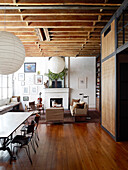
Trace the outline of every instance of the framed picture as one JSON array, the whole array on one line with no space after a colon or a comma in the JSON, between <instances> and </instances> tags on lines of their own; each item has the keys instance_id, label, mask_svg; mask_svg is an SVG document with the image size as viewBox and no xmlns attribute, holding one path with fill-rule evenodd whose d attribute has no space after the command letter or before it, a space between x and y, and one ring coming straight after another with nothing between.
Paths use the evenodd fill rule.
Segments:
<instances>
[{"instance_id":1,"label":"framed picture","mask_svg":"<svg viewBox=\"0 0 128 170\"><path fill-rule=\"evenodd\" d=\"M29 95L29 86L24 86L23 89L23 94L25 95Z\"/></svg>"},{"instance_id":2,"label":"framed picture","mask_svg":"<svg viewBox=\"0 0 128 170\"><path fill-rule=\"evenodd\" d=\"M36 95L37 93L37 86L31 86L31 95Z\"/></svg>"},{"instance_id":3,"label":"framed picture","mask_svg":"<svg viewBox=\"0 0 128 170\"><path fill-rule=\"evenodd\" d=\"M20 81L24 81L25 75L24 77L24 73L19 73L18 76L18 80Z\"/></svg>"},{"instance_id":4,"label":"framed picture","mask_svg":"<svg viewBox=\"0 0 128 170\"><path fill-rule=\"evenodd\" d=\"M43 76L41 75L36 75L35 78L35 84L39 85L43 84Z\"/></svg>"},{"instance_id":5,"label":"framed picture","mask_svg":"<svg viewBox=\"0 0 128 170\"><path fill-rule=\"evenodd\" d=\"M36 72L36 63L24 63L24 72L27 73L31 73Z\"/></svg>"},{"instance_id":6,"label":"framed picture","mask_svg":"<svg viewBox=\"0 0 128 170\"><path fill-rule=\"evenodd\" d=\"M78 78L78 88L81 89L85 89L86 87L86 78L84 77L80 77L82 78Z\"/></svg>"},{"instance_id":7,"label":"framed picture","mask_svg":"<svg viewBox=\"0 0 128 170\"><path fill-rule=\"evenodd\" d=\"M27 85L34 85L34 75L32 74L25 74L25 81Z\"/></svg>"},{"instance_id":8,"label":"framed picture","mask_svg":"<svg viewBox=\"0 0 128 170\"><path fill-rule=\"evenodd\" d=\"M25 82L23 80L21 83L21 86L24 86L25 84Z\"/></svg>"},{"instance_id":9,"label":"framed picture","mask_svg":"<svg viewBox=\"0 0 128 170\"><path fill-rule=\"evenodd\" d=\"M29 101L29 97L27 96L23 96L23 101Z\"/></svg>"}]
</instances>

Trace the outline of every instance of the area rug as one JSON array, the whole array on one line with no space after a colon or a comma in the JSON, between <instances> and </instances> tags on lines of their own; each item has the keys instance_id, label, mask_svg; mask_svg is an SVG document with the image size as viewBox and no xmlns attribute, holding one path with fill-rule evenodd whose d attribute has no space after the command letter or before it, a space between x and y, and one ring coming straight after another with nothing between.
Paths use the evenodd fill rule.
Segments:
<instances>
[{"instance_id":1,"label":"area rug","mask_svg":"<svg viewBox=\"0 0 128 170\"><path fill-rule=\"evenodd\" d=\"M88 116L86 117L86 121L84 122L93 123L97 123L95 122L99 123L100 121L100 113L96 111L90 110L88 112ZM64 113L64 124L69 123L77 123L79 122L75 122L75 118L72 116L71 115L70 111L69 110L65 110ZM41 124L47 124L50 122L47 123L46 121L45 114L43 114L42 113L41 118L39 122Z\"/></svg>"}]
</instances>

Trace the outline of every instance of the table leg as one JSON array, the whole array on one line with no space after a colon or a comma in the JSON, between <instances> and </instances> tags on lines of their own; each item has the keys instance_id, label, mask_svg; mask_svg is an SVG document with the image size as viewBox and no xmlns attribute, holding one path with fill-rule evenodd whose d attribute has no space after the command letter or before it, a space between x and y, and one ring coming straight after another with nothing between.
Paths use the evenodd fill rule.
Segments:
<instances>
[{"instance_id":1,"label":"table leg","mask_svg":"<svg viewBox=\"0 0 128 170\"><path fill-rule=\"evenodd\" d=\"M16 157L14 157L9 147L3 146L4 147L0 147L0 150L6 151L7 150L11 158L10 159L10 164L12 160L16 160Z\"/></svg>"},{"instance_id":2,"label":"table leg","mask_svg":"<svg viewBox=\"0 0 128 170\"><path fill-rule=\"evenodd\" d=\"M12 160L16 160L16 157L14 157L10 149L7 145L9 145L10 141L9 143L9 138L4 138L4 140L1 147L0 146L0 150L6 151L7 150L10 156L10 164ZM12 134L11 137L12 139Z\"/></svg>"}]
</instances>

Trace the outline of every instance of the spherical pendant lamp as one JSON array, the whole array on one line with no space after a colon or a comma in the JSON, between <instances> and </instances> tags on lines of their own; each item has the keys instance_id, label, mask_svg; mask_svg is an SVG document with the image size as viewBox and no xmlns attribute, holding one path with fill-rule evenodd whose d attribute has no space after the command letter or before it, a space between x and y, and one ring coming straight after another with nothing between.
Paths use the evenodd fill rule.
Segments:
<instances>
[{"instance_id":1,"label":"spherical pendant lamp","mask_svg":"<svg viewBox=\"0 0 128 170\"><path fill-rule=\"evenodd\" d=\"M0 31L0 74L4 75L11 74L15 72L20 69L20 68L24 62L25 56L25 50L23 45L20 39L13 34L5 31Z\"/></svg>"},{"instance_id":2,"label":"spherical pendant lamp","mask_svg":"<svg viewBox=\"0 0 128 170\"><path fill-rule=\"evenodd\" d=\"M65 62L63 58L61 57L52 57L49 61L49 67L50 71L56 74L62 72L65 66Z\"/></svg>"}]
</instances>

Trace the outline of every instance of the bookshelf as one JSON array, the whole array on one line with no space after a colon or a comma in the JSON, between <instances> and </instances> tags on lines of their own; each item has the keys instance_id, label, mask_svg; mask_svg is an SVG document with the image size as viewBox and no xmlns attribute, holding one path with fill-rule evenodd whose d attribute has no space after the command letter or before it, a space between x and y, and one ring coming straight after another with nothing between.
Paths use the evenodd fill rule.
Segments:
<instances>
[{"instance_id":1,"label":"bookshelf","mask_svg":"<svg viewBox=\"0 0 128 170\"><path fill-rule=\"evenodd\" d=\"M100 57L99 55L96 59L96 109L99 113L101 110L101 62Z\"/></svg>"}]
</instances>

